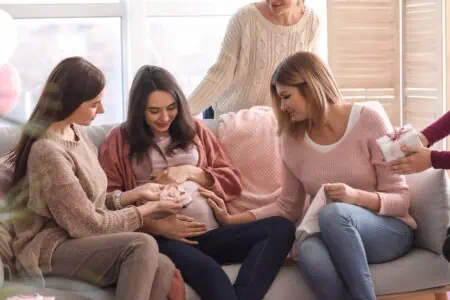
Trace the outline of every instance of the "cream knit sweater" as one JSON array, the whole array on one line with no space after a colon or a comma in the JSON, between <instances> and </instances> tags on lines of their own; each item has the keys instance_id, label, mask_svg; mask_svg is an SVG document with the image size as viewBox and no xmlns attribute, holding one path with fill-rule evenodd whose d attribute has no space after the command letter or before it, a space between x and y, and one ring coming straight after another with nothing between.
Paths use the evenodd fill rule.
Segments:
<instances>
[{"instance_id":1,"label":"cream knit sweater","mask_svg":"<svg viewBox=\"0 0 450 300\"><path fill-rule=\"evenodd\" d=\"M241 9L231 18L222 44L222 48L216 63L210 68L206 76L189 98L190 106L193 114L197 115L212 104L216 118L223 113L232 112L258 105L271 106L270 92L270 79L274 70L279 63L288 56L299 51L314 51L319 27L319 20L317 16L310 8L306 8L304 15L296 25L288 26L275 25L266 19L254 4L249 4Z\"/></svg>"}]
</instances>

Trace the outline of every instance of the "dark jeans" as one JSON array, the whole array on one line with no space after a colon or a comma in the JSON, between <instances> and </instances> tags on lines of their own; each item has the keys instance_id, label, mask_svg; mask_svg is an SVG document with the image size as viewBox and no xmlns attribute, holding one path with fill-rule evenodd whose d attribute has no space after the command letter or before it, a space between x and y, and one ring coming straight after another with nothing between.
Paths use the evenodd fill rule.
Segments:
<instances>
[{"instance_id":1,"label":"dark jeans","mask_svg":"<svg viewBox=\"0 0 450 300\"><path fill-rule=\"evenodd\" d=\"M203 113L203 119L214 119L215 113L214 115L214 111L212 107L208 107Z\"/></svg>"},{"instance_id":2,"label":"dark jeans","mask_svg":"<svg viewBox=\"0 0 450 300\"><path fill-rule=\"evenodd\" d=\"M293 223L281 217L270 217L253 223L217 228L193 239L200 243L194 246L164 238L157 238L160 252L167 255L181 272L185 280L199 295L202 300L261 300L269 289L293 244L295 231ZM243 263L233 286L220 265L230 263Z\"/></svg>"},{"instance_id":3,"label":"dark jeans","mask_svg":"<svg viewBox=\"0 0 450 300\"><path fill-rule=\"evenodd\" d=\"M449 263L450 261L450 226L447 230L447 238L445 240L443 247L443 252L444 256Z\"/></svg>"}]
</instances>

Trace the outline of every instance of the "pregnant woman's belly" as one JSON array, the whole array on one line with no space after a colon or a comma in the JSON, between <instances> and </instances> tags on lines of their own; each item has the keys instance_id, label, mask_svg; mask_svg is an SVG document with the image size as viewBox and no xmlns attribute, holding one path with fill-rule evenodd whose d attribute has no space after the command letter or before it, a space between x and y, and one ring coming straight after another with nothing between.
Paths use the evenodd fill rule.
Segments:
<instances>
[{"instance_id":1,"label":"pregnant woman's belly","mask_svg":"<svg viewBox=\"0 0 450 300\"><path fill-rule=\"evenodd\" d=\"M181 184L180 184L184 189L192 198L192 200L188 206L178 213L194 218L196 221L201 222L206 224L208 230L214 229L220 226L219 225L216 220L214 214L207 201L203 196L201 196L198 190L199 186L196 182L191 181L187 181Z\"/></svg>"}]
</instances>

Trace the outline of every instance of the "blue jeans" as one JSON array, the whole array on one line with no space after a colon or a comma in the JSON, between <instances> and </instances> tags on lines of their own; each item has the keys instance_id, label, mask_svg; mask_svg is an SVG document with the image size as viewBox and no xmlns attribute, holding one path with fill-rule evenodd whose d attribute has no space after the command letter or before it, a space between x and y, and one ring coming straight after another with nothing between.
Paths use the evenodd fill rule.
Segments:
<instances>
[{"instance_id":1,"label":"blue jeans","mask_svg":"<svg viewBox=\"0 0 450 300\"><path fill-rule=\"evenodd\" d=\"M177 241L161 237L157 238L160 252L167 255L181 272L185 281L197 292L202 300L261 300L269 289L283 263L286 256L291 249L295 234L295 228L293 223L281 217L272 217L260 220L251 223L217 228L197 237L191 239L200 243L193 246ZM243 263L233 286L221 266L222 264Z\"/></svg>"},{"instance_id":2,"label":"blue jeans","mask_svg":"<svg viewBox=\"0 0 450 300\"><path fill-rule=\"evenodd\" d=\"M380 216L366 209L356 206L343 203L333 203L325 206L320 213L319 218L320 234L316 234L308 238L300 245L297 257L297 266L319 300L334 299L376 300L376 297L368 264L374 264L387 262L405 255L413 245L414 231L402 221L393 217Z\"/></svg>"}]
</instances>

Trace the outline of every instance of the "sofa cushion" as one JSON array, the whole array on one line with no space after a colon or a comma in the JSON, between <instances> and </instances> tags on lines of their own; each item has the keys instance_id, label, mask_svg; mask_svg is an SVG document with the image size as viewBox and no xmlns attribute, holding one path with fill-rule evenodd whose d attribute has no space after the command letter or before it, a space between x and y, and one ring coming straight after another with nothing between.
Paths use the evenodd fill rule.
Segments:
<instances>
[{"instance_id":1,"label":"sofa cushion","mask_svg":"<svg viewBox=\"0 0 450 300\"><path fill-rule=\"evenodd\" d=\"M103 141L110 130L116 126L117 126L117 124L113 125L95 125L89 126L85 128L85 131L93 143L97 148L98 149L100 145Z\"/></svg>"},{"instance_id":2,"label":"sofa cushion","mask_svg":"<svg viewBox=\"0 0 450 300\"><path fill-rule=\"evenodd\" d=\"M19 140L21 131L19 127L15 126L13 127L0 127L0 156L4 155L10 151L15 147Z\"/></svg>"},{"instance_id":3,"label":"sofa cushion","mask_svg":"<svg viewBox=\"0 0 450 300\"><path fill-rule=\"evenodd\" d=\"M11 278L11 270L13 263L14 258L11 244L12 242L12 231L13 229L11 225L10 218L11 214L7 203L6 196L11 188L13 171L13 167L2 160L0 160L0 259L3 263L3 268L5 268L5 273L7 278Z\"/></svg>"},{"instance_id":4,"label":"sofa cushion","mask_svg":"<svg viewBox=\"0 0 450 300\"><path fill-rule=\"evenodd\" d=\"M10 151L15 147L19 140L21 132L21 127L15 126L13 127L0 127L0 157L4 155ZM106 135L113 127L117 126L117 124L112 124L110 125L94 125L86 127L86 132L91 139L95 146L98 148L101 142L102 142Z\"/></svg>"},{"instance_id":5,"label":"sofa cushion","mask_svg":"<svg viewBox=\"0 0 450 300\"><path fill-rule=\"evenodd\" d=\"M400 293L416 291L450 284L450 266L442 256L423 249L412 249L406 256L387 263L370 265L370 269L376 293L378 296ZM276 300L280 299L287 300L319 300L314 297L311 290L302 277L296 266L283 266L275 280L266 295L264 299L269 300ZM228 265L223 268L232 282L234 282L241 265ZM201 300L191 287L187 286L187 300Z\"/></svg>"},{"instance_id":6,"label":"sofa cushion","mask_svg":"<svg viewBox=\"0 0 450 300\"><path fill-rule=\"evenodd\" d=\"M438 255L430 251L416 248L414 248L405 256L387 263L370 265L370 269L375 289L377 295L384 295L417 291L427 289L444 286L450 284L450 266L442 255Z\"/></svg>"},{"instance_id":7,"label":"sofa cushion","mask_svg":"<svg viewBox=\"0 0 450 300\"><path fill-rule=\"evenodd\" d=\"M300 299L305 300L316 300L311 290L302 277L302 276L295 265L282 267L266 295L263 299L268 300L296 300ZM223 268L232 282L235 281L241 265L234 264L225 266ZM187 300L201 300L197 294L191 287L187 285L186 290Z\"/></svg>"},{"instance_id":8,"label":"sofa cushion","mask_svg":"<svg viewBox=\"0 0 450 300\"><path fill-rule=\"evenodd\" d=\"M269 107L256 106L249 109L243 109L236 113L232 112L221 115L218 131L218 138L223 145L230 159L240 172L242 177L242 193L234 200L227 203L227 209L232 214L236 214L259 208L276 202L281 192L281 176L282 166L279 145L279 139L277 135L277 121L272 109Z\"/></svg>"},{"instance_id":9,"label":"sofa cushion","mask_svg":"<svg viewBox=\"0 0 450 300\"><path fill-rule=\"evenodd\" d=\"M442 170L429 169L423 172L406 176L407 185L409 185L411 198L411 214L417 222L418 228L415 235L415 242L416 246L432 251L438 254L442 254L442 248L446 235L446 231L450 224L450 190L449 179L446 171Z\"/></svg>"},{"instance_id":10,"label":"sofa cushion","mask_svg":"<svg viewBox=\"0 0 450 300\"><path fill-rule=\"evenodd\" d=\"M12 178L14 171L13 166L5 162L5 158L0 158L0 199L5 198L3 197L7 194L11 187L12 183ZM3 208L3 205L7 205L1 201L0 205L0 209Z\"/></svg>"},{"instance_id":11,"label":"sofa cushion","mask_svg":"<svg viewBox=\"0 0 450 300\"><path fill-rule=\"evenodd\" d=\"M4 284L4 280L5 280L4 276L4 272L2 260L0 258L0 291L3 288Z\"/></svg>"},{"instance_id":12,"label":"sofa cushion","mask_svg":"<svg viewBox=\"0 0 450 300\"><path fill-rule=\"evenodd\" d=\"M109 293L105 290L106 291L96 291L94 292L84 286L84 290L74 291L71 289L61 289L49 287L43 288L36 287L31 285L27 285L19 282L6 282L0 292L0 299L4 299L8 297L19 295L29 295L37 293L43 296L54 297L58 300L60 299L69 300L93 300L91 299L100 300L114 300L114 295Z\"/></svg>"}]
</instances>

